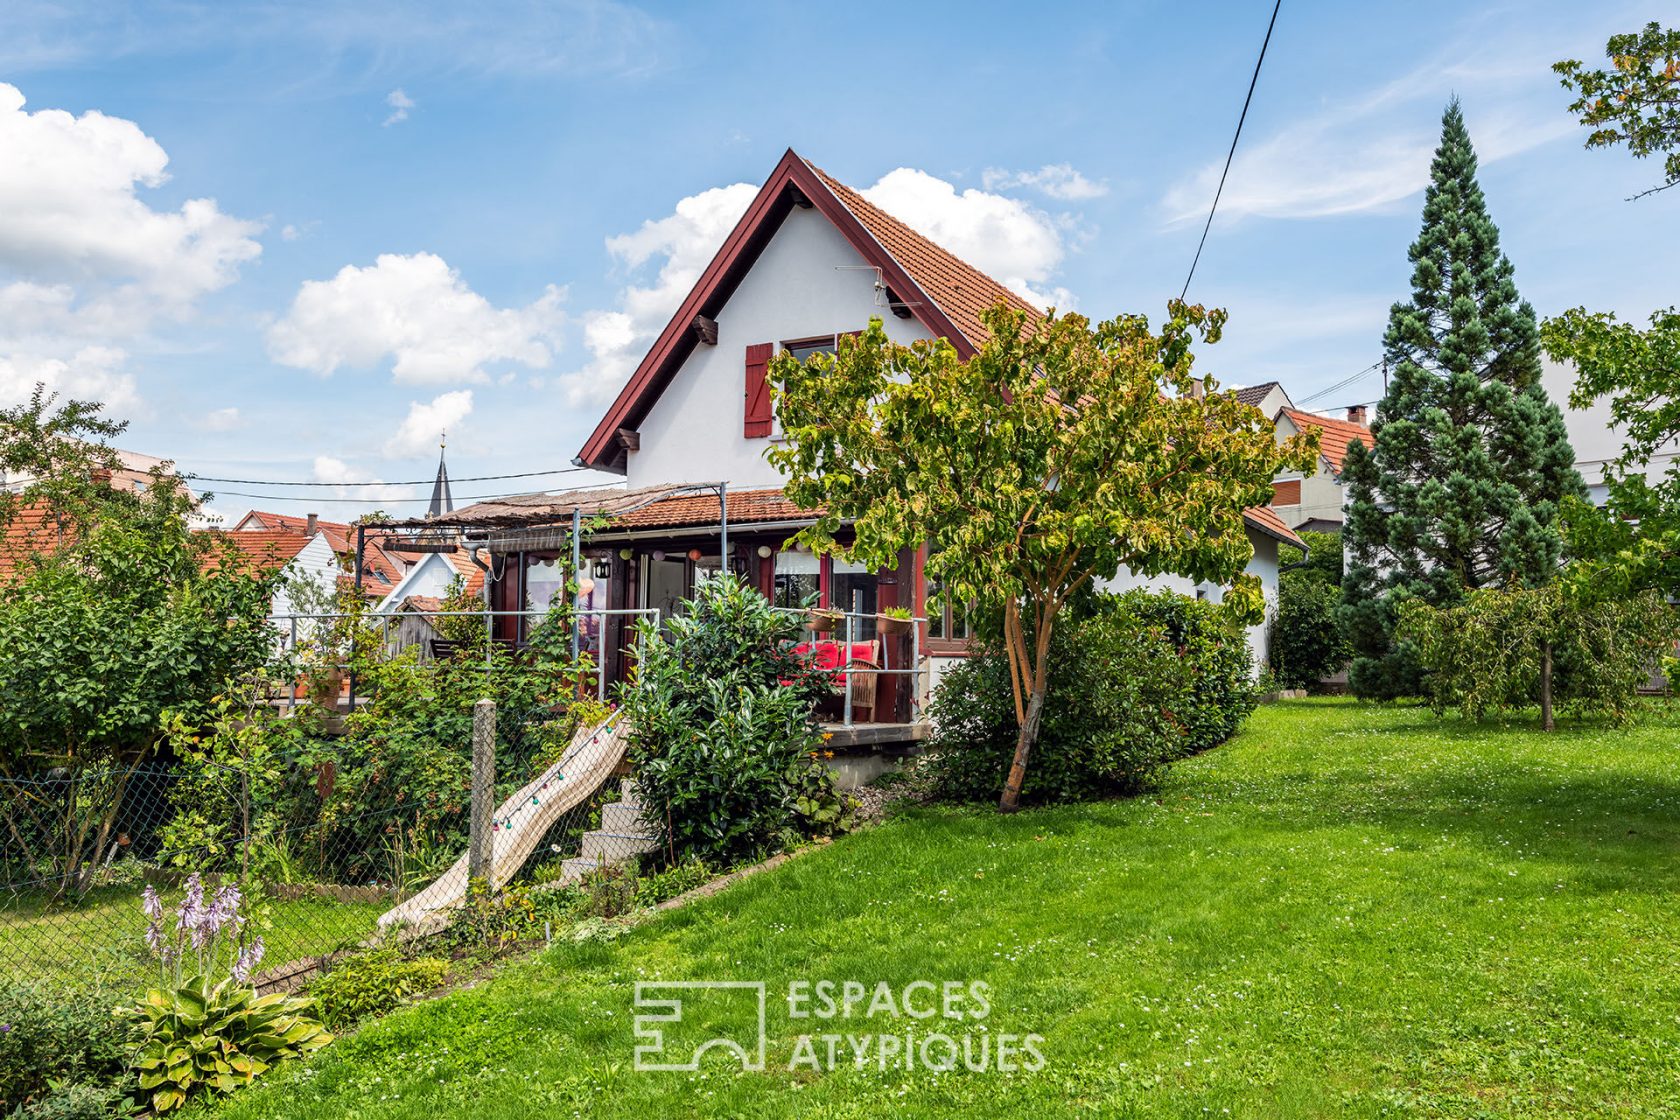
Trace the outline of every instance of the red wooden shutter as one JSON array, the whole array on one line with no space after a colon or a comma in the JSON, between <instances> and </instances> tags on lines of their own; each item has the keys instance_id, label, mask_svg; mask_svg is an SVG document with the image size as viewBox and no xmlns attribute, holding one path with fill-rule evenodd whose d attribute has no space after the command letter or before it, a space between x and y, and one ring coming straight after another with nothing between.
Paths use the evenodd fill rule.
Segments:
<instances>
[{"instance_id":1,"label":"red wooden shutter","mask_svg":"<svg viewBox=\"0 0 1680 1120\"><path fill-rule=\"evenodd\" d=\"M772 404L767 377L767 365L775 347L770 343L749 345L746 349L745 372L745 402L743 435L748 438L768 437L771 433L772 419Z\"/></svg>"}]
</instances>

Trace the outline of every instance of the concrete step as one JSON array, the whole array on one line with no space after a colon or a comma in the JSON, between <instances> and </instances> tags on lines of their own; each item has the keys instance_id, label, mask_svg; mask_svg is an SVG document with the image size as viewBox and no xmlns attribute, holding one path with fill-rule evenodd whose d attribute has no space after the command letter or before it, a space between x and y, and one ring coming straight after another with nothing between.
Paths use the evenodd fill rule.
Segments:
<instances>
[{"instance_id":1,"label":"concrete step","mask_svg":"<svg viewBox=\"0 0 1680 1120\"><path fill-rule=\"evenodd\" d=\"M638 788L633 778L622 778L620 782L620 788L621 802L636 805L640 804Z\"/></svg>"},{"instance_id":2,"label":"concrete step","mask_svg":"<svg viewBox=\"0 0 1680 1120\"><path fill-rule=\"evenodd\" d=\"M561 885L575 882L596 871L604 865L611 865L612 861L603 861L578 857L562 860L563 874L557 882Z\"/></svg>"},{"instance_id":3,"label":"concrete step","mask_svg":"<svg viewBox=\"0 0 1680 1120\"><path fill-rule=\"evenodd\" d=\"M644 817L641 807L633 802L620 801L604 804L601 808L601 831L633 835L650 835L653 831L651 825Z\"/></svg>"},{"instance_id":4,"label":"concrete step","mask_svg":"<svg viewBox=\"0 0 1680 1120\"><path fill-rule=\"evenodd\" d=\"M607 832L603 830L585 833L582 838L580 858L591 860L604 860L608 862L622 862L642 853L654 851L657 847L657 838L643 834Z\"/></svg>"}]
</instances>

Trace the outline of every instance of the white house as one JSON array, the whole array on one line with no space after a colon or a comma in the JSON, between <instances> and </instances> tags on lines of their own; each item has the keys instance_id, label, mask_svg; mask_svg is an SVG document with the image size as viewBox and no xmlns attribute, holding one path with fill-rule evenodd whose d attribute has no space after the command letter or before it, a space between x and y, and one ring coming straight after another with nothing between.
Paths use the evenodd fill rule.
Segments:
<instances>
[{"instance_id":1,"label":"white house","mask_svg":"<svg viewBox=\"0 0 1680 1120\"><path fill-rule=\"evenodd\" d=\"M618 608L664 607L687 596L697 574L725 567L744 573L776 603L793 607L814 594L823 605L860 606L869 613L898 606L929 617L916 645L935 662L963 655L968 641L961 612L939 604L926 580L923 550L905 550L895 568L870 571L784 545L813 515L783 498L780 475L764 456L778 438L765 373L767 360L780 350L800 357L835 347L839 335L863 330L876 316L898 344L943 337L966 358L987 338L979 314L999 302L1038 315L1021 297L937 245L789 150L588 438L575 463L623 476L628 489L483 502L441 520L480 535L493 555L490 601L497 610L540 609L553 594L570 559L560 536L572 512L613 514L607 527L591 534L585 554L591 606ZM1249 535L1257 553L1250 567L1275 597L1278 541L1299 539L1268 509L1248 514ZM870 716L879 721L906 717L909 694L885 677ZM726 483L729 550L720 550L720 498L711 484ZM909 654L908 641L888 641L879 654L896 666ZM606 655L615 657L615 630L602 626ZM509 619L502 636L517 640L519 624ZM877 629L866 623L859 636L874 642Z\"/></svg>"}]
</instances>

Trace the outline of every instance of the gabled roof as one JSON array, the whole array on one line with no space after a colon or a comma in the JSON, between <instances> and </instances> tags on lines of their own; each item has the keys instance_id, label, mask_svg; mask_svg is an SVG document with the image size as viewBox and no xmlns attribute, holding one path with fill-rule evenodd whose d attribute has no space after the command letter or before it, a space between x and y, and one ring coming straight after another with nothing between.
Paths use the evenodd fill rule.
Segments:
<instances>
[{"instance_id":1,"label":"gabled roof","mask_svg":"<svg viewBox=\"0 0 1680 1120\"><path fill-rule=\"evenodd\" d=\"M1272 391L1281 387L1278 381L1270 381L1256 385L1242 387L1235 390L1236 397L1243 403L1253 406L1259 406Z\"/></svg>"},{"instance_id":2,"label":"gabled roof","mask_svg":"<svg viewBox=\"0 0 1680 1120\"><path fill-rule=\"evenodd\" d=\"M1372 437L1368 427L1348 421L1324 417L1294 408L1287 407L1280 409L1280 415L1287 416L1298 429L1317 428L1320 432L1320 453L1337 474L1341 472L1349 444L1355 441L1363 442L1368 448L1372 445Z\"/></svg>"},{"instance_id":3,"label":"gabled roof","mask_svg":"<svg viewBox=\"0 0 1680 1120\"><path fill-rule=\"evenodd\" d=\"M1307 545L1282 519L1270 506L1250 508L1244 511L1244 520L1249 527L1275 539L1307 551Z\"/></svg>"},{"instance_id":4,"label":"gabled roof","mask_svg":"<svg viewBox=\"0 0 1680 1120\"><path fill-rule=\"evenodd\" d=\"M285 568L314 538L302 532L285 529L228 531L204 530L208 535L219 542L225 542L233 546L232 552L219 548L206 552L200 565L207 571L219 567L227 567L242 574L257 575Z\"/></svg>"},{"instance_id":5,"label":"gabled roof","mask_svg":"<svg viewBox=\"0 0 1680 1120\"><path fill-rule=\"evenodd\" d=\"M575 461L580 465L622 473L627 455L617 436L620 430L635 430L698 341L696 316L715 318L795 206L815 208L827 218L868 264L878 268L892 298L901 304L935 336L947 338L963 358L971 356L986 336L978 312L1000 300L1034 315L1039 313L1020 297L871 204L788 149L731 233L587 440Z\"/></svg>"}]
</instances>

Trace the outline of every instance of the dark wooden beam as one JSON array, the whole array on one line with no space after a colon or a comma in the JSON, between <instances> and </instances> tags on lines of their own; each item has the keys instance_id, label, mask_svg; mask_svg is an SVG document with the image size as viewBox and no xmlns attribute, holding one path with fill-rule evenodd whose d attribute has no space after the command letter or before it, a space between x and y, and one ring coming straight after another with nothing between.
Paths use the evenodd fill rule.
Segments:
<instances>
[{"instance_id":1,"label":"dark wooden beam","mask_svg":"<svg viewBox=\"0 0 1680 1120\"><path fill-rule=\"evenodd\" d=\"M813 205L812 201L798 186L790 185L788 189L791 200L795 205L802 209L810 209Z\"/></svg>"},{"instance_id":2,"label":"dark wooden beam","mask_svg":"<svg viewBox=\"0 0 1680 1120\"><path fill-rule=\"evenodd\" d=\"M886 298L893 314L900 319L910 319L913 314L911 307L899 300L890 287L885 290Z\"/></svg>"},{"instance_id":3,"label":"dark wooden beam","mask_svg":"<svg viewBox=\"0 0 1680 1120\"><path fill-rule=\"evenodd\" d=\"M626 451L639 451L639 431L622 428L617 430L616 437L621 447Z\"/></svg>"},{"instance_id":4,"label":"dark wooden beam","mask_svg":"<svg viewBox=\"0 0 1680 1120\"><path fill-rule=\"evenodd\" d=\"M701 343L709 345L716 345L718 341L718 327L715 320L702 314L696 314L693 319L691 325Z\"/></svg>"}]
</instances>

